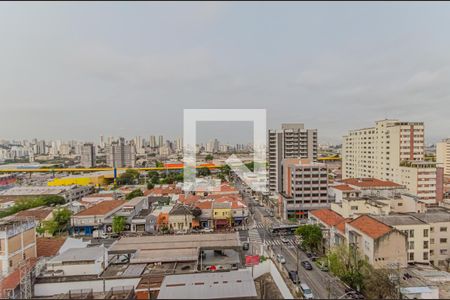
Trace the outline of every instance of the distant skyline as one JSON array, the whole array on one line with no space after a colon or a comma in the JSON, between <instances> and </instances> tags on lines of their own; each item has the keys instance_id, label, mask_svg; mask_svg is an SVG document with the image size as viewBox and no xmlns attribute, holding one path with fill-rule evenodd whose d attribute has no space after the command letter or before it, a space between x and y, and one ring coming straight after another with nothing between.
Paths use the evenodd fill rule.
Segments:
<instances>
[{"instance_id":1,"label":"distant skyline","mask_svg":"<svg viewBox=\"0 0 450 300\"><path fill-rule=\"evenodd\" d=\"M304 123L306 128L318 128L319 143L341 143L342 136L352 129L374 126L374 122L385 118L425 122L427 144L450 137L450 42L448 31L450 27L450 3L361 3L349 2L336 4L331 2L311 3L272 2L254 3L201 2L191 3L123 3L0 3L0 120L0 139L51 139L99 141L100 135L125 137L157 135L173 138L182 137L183 108L267 108L268 128L279 128L282 123L295 122ZM217 125L199 131L199 140L208 140L211 136L232 143L243 143L252 135L250 126Z\"/></svg>"}]
</instances>

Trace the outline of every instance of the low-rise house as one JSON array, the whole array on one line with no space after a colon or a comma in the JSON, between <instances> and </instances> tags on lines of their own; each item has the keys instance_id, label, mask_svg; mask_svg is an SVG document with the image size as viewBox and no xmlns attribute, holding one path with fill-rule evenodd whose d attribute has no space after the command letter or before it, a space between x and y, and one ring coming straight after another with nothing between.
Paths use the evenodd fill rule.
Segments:
<instances>
[{"instance_id":1,"label":"low-rise house","mask_svg":"<svg viewBox=\"0 0 450 300\"><path fill-rule=\"evenodd\" d=\"M212 207L214 227L216 229L222 229L231 227L232 223L232 221L231 202L218 202L214 201Z\"/></svg>"},{"instance_id":2,"label":"low-rise house","mask_svg":"<svg viewBox=\"0 0 450 300\"><path fill-rule=\"evenodd\" d=\"M191 207L181 204L177 204L179 205L175 205L169 213L168 224L170 230L177 231L191 231L194 227L193 222L194 218L193 213Z\"/></svg>"},{"instance_id":3,"label":"low-rise house","mask_svg":"<svg viewBox=\"0 0 450 300\"><path fill-rule=\"evenodd\" d=\"M104 231L104 220L112 215L119 210L127 202L122 200L112 200L108 201L103 201L87 209L76 214L71 217L71 231L73 235L83 235L92 236L95 231Z\"/></svg>"},{"instance_id":4,"label":"low-rise house","mask_svg":"<svg viewBox=\"0 0 450 300\"><path fill-rule=\"evenodd\" d=\"M47 186L16 186L6 190L0 192L0 200L3 198L14 198L19 199L24 197L37 196L43 196L56 195L61 196L65 198L67 202L75 201L80 200L84 197L89 194L93 192L93 187L87 186L80 186L72 185L70 186L51 187Z\"/></svg>"},{"instance_id":5,"label":"low-rise house","mask_svg":"<svg viewBox=\"0 0 450 300\"><path fill-rule=\"evenodd\" d=\"M172 210L173 206L171 205L164 205L166 206L162 206L155 208L152 214L156 219L156 229L157 231L161 231L162 229L167 228L168 230L169 224L169 212Z\"/></svg>"},{"instance_id":6,"label":"low-rise house","mask_svg":"<svg viewBox=\"0 0 450 300\"><path fill-rule=\"evenodd\" d=\"M333 211L325 208L325 209L314 210L310 211L309 216L308 214L308 219L311 224L316 224L322 229L323 239L322 244L324 253L326 249L330 249L335 243L336 237L335 238L336 233L335 226L344 221L344 218L340 215Z\"/></svg>"},{"instance_id":7,"label":"low-rise house","mask_svg":"<svg viewBox=\"0 0 450 300\"><path fill-rule=\"evenodd\" d=\"M37 208L32 208L27 210L21 211L10 217L12 217L16 219L27 219L34 220L36 224L36 227L39 227L42 222L45 221L51 220L53 217L53 208L49 207L35 207Z\"/></svg>"},{"instance_id":8,"label":"low-rise house","mask_svg":"<svg viewBox=\"0 0 450 300\"><path fill-rule=\"evenodd\" d=\"M392 214L394 215L380 216L374 216L372 217L383 223L395 228L404 233L407 238L407 263L417 263L428 264L430 260L430 225L423 221L411 215L403 214Z\"/></svg>"},{"instance_id":9,"label":"low-rise house","mask_svg":"<svg viewBox=\"0 0 450 300\"><path fill-rule=\"evenodd\" d=\"M203 199L205 200L200 200L196 201L193 205L201 210L201 214L199 217L199 222L200 227L205 228L214 228L214 225L212 215L212 210L213 200L207 199Z\"/></svg>"},{"instance_id":10,"label":"low-rise house","mask_svg":"<svg viewBox=\"0 0 450 300\"><path fill-rule=\"evenodd\" d=\"M112 225L114 217L117 216L124 217L126 221L124 231L129 231L134 232L139 231L144 232L146 223L146 217L149 213L149 207L148 198L144 196L140 197L136 197L124 203L121 208L104 220L105 229L107 233L112 233Z\"/></svg>"},{"instance_id":11,"label":"low-rise house","mask_svg":"<svg viewBox=\"0 0 450 300\"><path fill-rule=\"evenodd\" d=\"M372 265L376 268L387 268L394 264L404 267L407 265L407 240L405 234L394 228L383 223L368 215L363 215L345 224L345 231L347 243L352 247L356 247L356 250L364 256L368 261Z\"/></svg>"},{"instance_id":12,"label":"low-rise house","mask_svg":"<svg viewBox=\"0 0 450 300\"><path fill-rule=\"evenodd\" d=\"M214 201L218 202L222 202L226 203L227 202L231 203L231 212L232 224L233 226L237 226L241 225L246 222L249 215L249 211L247 206L241 201L235 198L227 196L223 196L223 197L218 198Z\"/></svg>"}]
</instances>

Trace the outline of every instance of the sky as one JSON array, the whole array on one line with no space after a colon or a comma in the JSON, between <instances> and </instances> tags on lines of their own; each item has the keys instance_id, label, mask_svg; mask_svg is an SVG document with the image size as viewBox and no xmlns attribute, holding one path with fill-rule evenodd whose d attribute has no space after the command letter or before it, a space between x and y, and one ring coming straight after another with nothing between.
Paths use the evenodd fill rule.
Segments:
<instances>
[{"instance_id":1,"label":"sky","mask_svg":"<svg viewBox=\"0 0 450 300\"><path fill-rule=\"evenodd\" d=\"M373 126L376 120L394 117L405 121L425 121L427 143L450 137L450 3L359 3L355 2L335 3L250 2L246 3L208 2L174 3L110 2L50 3L0 3L0 139L72 139L98 141L100 135L125 137L159 135L175 138L182 135L183 109L204 108L262 108L267 110L268 128L279 128L282 122L300 122L319 131L319 142L340 143L343 135L351 129ZM202 128L202 138L217 137L232 143L246 141L253 131L248 123L238 126L230 123Z\"/></svg>"}]
</instances>

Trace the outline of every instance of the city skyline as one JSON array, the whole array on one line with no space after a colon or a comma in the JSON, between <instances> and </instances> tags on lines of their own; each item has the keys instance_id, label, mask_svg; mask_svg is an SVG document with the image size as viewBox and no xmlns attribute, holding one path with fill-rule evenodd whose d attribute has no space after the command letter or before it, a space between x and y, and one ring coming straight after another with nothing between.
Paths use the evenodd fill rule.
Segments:
<instances>
[{"instance_id":1,"label":"city skyline","mask_svg":"<svg viewBox=\"0 0 450 300\"><path fill-rule=\"evenodd\" d=\"M424 122L427 127L426 143L434 143L447 137L446 113L449 109L450 42L444 29L450 25L447 17L450 7L444 4L367 4L337 5L330 4L262 3L255 5L232 3L200 3L182 4L138 3L134 4L118 3L108 6L100 4L44 3L23 6L13 3L3 4L0 14L0 31L4 39L0 52L0 99L2 120L9 125L0 127L0 137L6 139L19 139L31 137L94 140L101 134L130 137L156 131L165 136L182 136L183 108L267 108L268 128L277 128L283 122L301 122L319 130L319 142L339 143L348 129L369 126L371 121L389 118ZM232 132L237 138L240 132Z\"/></svg>"}]
</instances>

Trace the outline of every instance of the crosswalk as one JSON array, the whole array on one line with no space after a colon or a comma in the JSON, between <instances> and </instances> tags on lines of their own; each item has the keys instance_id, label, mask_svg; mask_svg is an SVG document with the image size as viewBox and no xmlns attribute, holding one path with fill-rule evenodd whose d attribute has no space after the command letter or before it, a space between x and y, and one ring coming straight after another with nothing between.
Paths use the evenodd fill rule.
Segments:
<instances>
[{"instance_id":1,"label":"crosswalk","mask_svg":"<svg viewBox=\"0 0 450 300\"><path fill-rule=\"evenodd\" d=\"M294 247L298 244L293 240L291 239L286 242L284 242L279 239L274 239L272 240L268 240L264 241L264 244L270 246L281 246Z\"/></svg>"},{"instance_id":2,"label":"crosswalk","mask_svg":"<svg viewBox=\"0 0 450 300\"><path fill-rule=\"evenodd\" d=\"M262 243L262 239L259 233L256 229L250 229L248 232L250 242L257 243Z\"/></svg>"}]
</instances>

